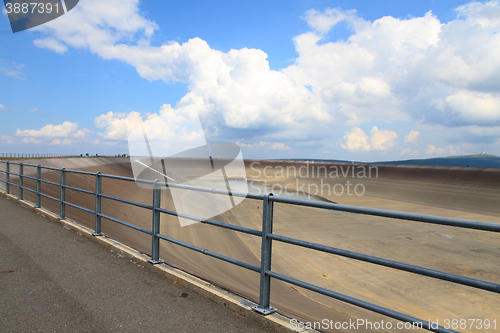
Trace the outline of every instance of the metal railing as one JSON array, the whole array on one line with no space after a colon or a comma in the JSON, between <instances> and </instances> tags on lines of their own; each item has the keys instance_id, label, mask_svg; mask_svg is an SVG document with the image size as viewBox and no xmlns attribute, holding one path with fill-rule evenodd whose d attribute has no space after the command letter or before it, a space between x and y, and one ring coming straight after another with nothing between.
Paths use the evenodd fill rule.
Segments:
<instances>
[{"instance_id":1,"label":"metal railing","mask_svg":"<svg viewBox=\"0 0 500 333\"><path fill-rule=\"evenodd\" d=\"M283 281L318 293L398 320L416 324L428 330L436 332L457 332L440 326L434 327L430 322L343 294L272 271L272 242L277 241L357 260L480 289L500 294L500 284L481 280L364 254L283 236L273 233L273 207L275 202L331 210L443 225L494 232L500 232L500 223L486 222L378 209L361 207L275 196L270 193L263 195L199 187L138 179L113 175L65 169L22 163L1 161L5 166L5 170L0 170L5 176L5 180L0 179L6 186L6 193L10 194L10 186L19 187L18 198L23 201L23 189L35 193L36 197L35 207L40 207L41 196L60 202L59 219L65 219L65 209L67 205L95 215L94 236L102 236L101 227L101 217L147 234L151 235L151 257L148 261L153 265L164 262L159 258L159 241L163 240L247 269L260 274L259 304L252 308L265 316L277 310L270 305L271 278ZM160 207L162 185L192 191L208 192L217 195L230 195L263 201L262 230L257 230L209 219L205 219L165 209ZM160 234L160 217L161 213L189 219L211 225L261 237L262 239L260 267ZM153 184L152 205L135 202L102 193L102 178ZM101 213L101 198L109 199L152 210L152 228L149 230ZM91 210L66 201L66 188L95 196L95 210ZM66 173L84 174L95 177L95 190L91 191L66 185ZM41 183L51 184L60 187L60 198L55 198L41 192ZM41 170L46 169L60 172L60 182L57 183L42 179ZM36 190L23 186L23 178L36 180ZM24 166L36 167L36 177L24 175ZM11 174L19 177L18 185L10 180ZM12 165L17 165L19 170L16 174L10 170Z\"/></svg>"},{"instance_id":2,"label":"metal railing","mask_svg":"<svg viewBox=\"0 0 500 333\"><path fill-rule=\"evenodd\" d=\"M48 158L67 157L74 157L77 155L57 154L51 154L31 153L0 153L0 158L3 159L11 159L32 158Z\"/></svg>"}]
</instances>

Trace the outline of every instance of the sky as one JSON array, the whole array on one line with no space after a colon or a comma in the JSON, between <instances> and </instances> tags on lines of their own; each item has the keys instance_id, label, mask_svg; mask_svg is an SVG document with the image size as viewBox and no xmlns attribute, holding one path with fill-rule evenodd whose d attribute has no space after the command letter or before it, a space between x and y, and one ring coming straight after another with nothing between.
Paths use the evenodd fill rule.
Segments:
<instances>
[{"instance_id":1,"label":"sky","mask_svg":"<svg viewBox=\"0 0 500 333\"><path fill-rule=\"evenodd\" d=\"M198 117L206 140L237 143L241 148L244 158L301 158L353 160L370 162L481 153L500 154L500 2L434 1L238 1L80 0L77 6L59 18L23 32L12 33L5 9L0 15L0 153L34 153L111 155L128 153L128 136L145 121L162 126L160 132L168 141L170 131L183 131L182 140L193 140L199 133L192 132L181 123L166 124L164 120ZM173 112L177 117L162 117Z\"/></svg>"}]
</instances>

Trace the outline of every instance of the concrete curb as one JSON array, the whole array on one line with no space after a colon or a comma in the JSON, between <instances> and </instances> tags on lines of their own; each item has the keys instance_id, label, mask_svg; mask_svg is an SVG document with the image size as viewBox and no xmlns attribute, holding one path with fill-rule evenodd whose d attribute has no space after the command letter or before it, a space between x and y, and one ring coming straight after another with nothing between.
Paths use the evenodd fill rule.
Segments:
<instances>
[{"instance_id":1,"label":"concrete curb","mask_svg":"<svg viewBox=\"0 0 500 333\"><path fill-rule=\"evenodd\" d=\"M256 304L246 299L178 269L171 267L166 264L162 264L152 265L147 261L150 257L124 244L105 236L92 236L93 230L82 225L70 219L60 220L57 214L42 208L37 208L30 202L20 200L13 195L0 191L3 196L9 200L13 200L22 206L35 211L40 215L53 221L61 223L64 227L74 231L78 234L94 241L124 258L153 272L158 273L170 280L173 284L180 285L197 293L207 298L216 303L221 305L270 329L274 332L318 332L314 330L291 329L290 325L290 318L284 316L276 312L266 316L257 313L250 308Z\"/></svg>"}]
</instances>

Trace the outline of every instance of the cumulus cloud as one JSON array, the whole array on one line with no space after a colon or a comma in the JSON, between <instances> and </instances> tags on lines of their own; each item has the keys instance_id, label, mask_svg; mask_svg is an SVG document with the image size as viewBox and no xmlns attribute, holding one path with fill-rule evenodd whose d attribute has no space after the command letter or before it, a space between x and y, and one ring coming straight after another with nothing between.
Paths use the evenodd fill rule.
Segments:
<instances>
[{"instance_id":1,"label":"cumulus cloud","mask_svg":"<svg viewBox=\"0 0 500 333\"><path fill-rule=\"evenodd\" d=\"M345 141L341 145L342 148L350 150L361 150L370 151L371 147L369 138L363 130L358 127L353 127L350 132L346 133L343 139Z\"/></svg>"},{"instance_id":2,"label":"cumulus cloud","mask_svg":"<svg viewBox=\"0 0 500 333\"><path fill-rule=\"evenodd\" d=\"M291 150L291 148L285 144L280 142L267 142L261 141L257 143L251 144L244 143L243 141L240 141L236 143L241 147L250 148L262 148L274 150Z\"/></svg>"},{"instance_id":3,"label":"cumulus cloud","mask_svg":"<svg viewBox=\"0 0 500 333\"><path fill-rule=\"evenodd\" d=\"M338 23L344 20L351 20L355 19L355 10L345 11L338 8L328 8L323 11L325 12L320 12L314 9L311 9L306 12L303 18L308 24L311 28L320 33L325 33L327 32Z\"/></svg>"},{"instance_id":4,"label":"cumulus cloud","mask_svg":"<svg viewBox=\"0 0 500 333\"><path fill-rule=\"evenodd\" d=\"M66 138L69 137L78 138L82 138L86 136L90 131L87 129L78 129L78 123L74 123L67 121L59 125L48 124L38 130L31 129L27 130L23 130L19 129L16 130L16 136L24 137L28 137L55 138L62 137Z\"/></svg>"},{"instance_id":5,"label":"cumulus cloud","mask_svg":"<svg viewBox=\"0 0 500 333\"><path fill-rule=\"evenodd\" d=\"M461 153L460 147L456 146L450 146L443 148L433 146L435 145L429 144L427 147L426 153L429 155L436 154L442 154L457 155Z\"/></svg>"},{"instance_id":6,"label":"cumulus cloud","mask_svg":"<svg viewBox=\"0 0 500 333\"><path fill-rule=\"evenodd\" d=\"M4 109L4 107L1 103L0 105L0 109Z\"/></svg>"},{"instance_id":7,"label":"cumulus cloud","mask_svg":"<svg viewBox=\"0 0 500 333\"><path fill-rule=\"evenodd\" d=\"M489 1L484 4L480 2L471 2L467 4L457 7L456 10L459 16L464 18L471 24L478 24L482 26L498 27L500 24L500 7L498 7L499 1Z\"/></svg>"},{"instance_id":8,"label":"cumulus cloud","mask_svg":"<svg viewBox=\"0 0 500 333\"><path fill-rule=\"evenodd\" d=\"M299 56L293 65L283 71L303 84L312 86L322 92L323 98L339 106L339 111L353 124L390 118L405 120L409 117L427 122L453 126L461 125L457 116L466 114L467 123L485 126L492 126L483 120L487 117L499 122L500 116L490 106L496 96L477 95L499 90L500 59L495 55L500 43L500 36L496 33L500 25L494 14L500 9L498 1L476 3L458 8L460 18L443 24L430 12L423 17L404 19L385 17L372 22L346 15L345 20L352 23L354 32L346 41L326 42L321 34L309 32L298 36L294 39ZM475 106L477 114L458 112L450 108L437 111L439 104L443 104L448 96L452 96L465 89L475 93L474 99L468 95L469 102ZM363 88L362 79L367 77L376 78L380 84L372 83L367 87L385 87L375 94ZM332 17L326 9L323 13L314 12L314 17L323 16L324 21ZM455 99L450 97L449 103ZM337 14L335 18L343 17Z\"/></svg>"},{"instance_id":9,"label":"cumulus cloud","mask_svg":"<svg viewBox=\"0 0 500 333\"><path fill-rule=\"evenodd\" d=\"M153 33L157 26L154 22L145 19L140 15L137 0L109 0L104 2L97 0L88 0L80 3L67 14L34 29L43 32L51 33L49 37L41 38L34 40L35 45L49 49L62 54L68 49L66 45L79 48L88 48L92 51L108 59L113 58L114 50L108 48L120 41L129 41L137 37L145 42Z\"/></svg>"},{"instance_id":10,"label":"cumulus cloud","mask_svg":"<svg viewBox=\"0 0 500 333\"><path fill-rule=\"evenodd\" d=\"M401 155L408 155L417 156L419 155L418 151L413 151L412 149L408 148L404 148L401 153Z\"/></svg>"},{"instance_id":11,"label":"cumulus cloud","mask_svg":"<svg viewBox=\"0 0 500 333\"><path fill-rule=\"evenodd\" d=\"M387 150L393 147L394 141L398 136L395 131L385 130L379 130L375 125L370 132L371 136L370 140L371 144L373 150Z\"/></svg>"},{"instance_id":12,"label":"cumulus cloud","mask_svg":"<svg viewBox=\"0 0 500 333\"><path fill-rule=\"evenodd\" d=\"M303 17L312 30L294 37L297 57L291 66L278 71L270 69L266 53L257 49L230 50L226 53L211 48L205 40L194 38L182 44L174 42L159 46L150 46L149 40L158 26L141 15L137 0L89 0L81 3L67 14L40 27L39 31L51 33L35 41L35 45L62 53L68 47L85 48L105 59L121 60L135 67L143 79L187 83L189 91L176 105L175 109L193 106L199 114L207 134L267 142L283 142L316 140L334 135L344 126L355 126L344 137L344 148L351 150L386 150L392 148L396 134L392 131L372 130L369 138L357 125L376 121L413 121L447 127L476 126L487 129L500 124L499 98L500 84L500 58L498 54L500 39L499 2L473 3L458 7L456 19L443 24L431 11L422 16L402 19L386 16L371 22L359 17L354 11L328 8L322 11L308 10ZM140 115L131 113L121 115L110 113L96 118L96 127L105 128L102 138L124 140L132 127L139 122ZM347 22L353 32L346 40L328 41L327 33L341 21Z\"/></svg>"},{"instance_id":13,"label":"cumulus cloud","mask_svg":"<svg viewBox=\"0 0 500 333\"><path fill-rule=\"evenodd\" d=\"M0 138L0 143L5 144L11 144L15 142L13 138L9 136L1 135Z\"/></svg>"},{"instance_id":14,"label":"cumulus cloud","mask_svg":"<svg viewBox=\"0 0 500 333\"><path fill-rule=\"evenodd\" d=\"M127 114L125 113L115 113L110 111L107 113L99 116L95 118L94 125L99 128L105 128L105 133L98 133L103 139L122 140L127 140L129 134L137 127L141 125L143 121L140 112L133 111Z\"/></svg>"},{"instance_id":15,"label":"cumulus cloud","mask_svg":"<svg viewBox=\"0 0 500 333\"><path fill-rule=\"evenodd\" d=\"M475 123L489 124L492 122L499 124L500 122L500 96L496 94L477 92L462 90L454 94L446 97L445 101L452 111L457 112L462 119L469 123Z\"/></svg>"},{"instance_id":16,"label":"cumulus cloud","mask_svg":"<svg viewBox=\"0 0 500 333\"><path fill-rule=\"evenodd\" d=\"M26 137L22 139L21 142L31 144L38 144L42 142L42 140L33 138L31 137Z\"/></svg>"},{"instance_id":17,"label":"cumulus cloud","mask_svg":"<svg viewBox=\"0 0 500 333\"><path fill-rule=\"evenodd\" d=\"M161 109L161 114L147 114L145 121L140 120L138 126L129 133L128 140L129 154L132 156L146 156L151 155L156 157L163 156L170 156L187 153L191 157L195 155L199 156L204 153L200 150L193 151L189 149L206 145L205 135L195 107L189 106L173 110L168 105L164 105Z\"/></svg>"},{"instance_id":18,"label":"cumulus cloud","mask_svg":"<svg viewBox=\"0 0 500 333\"><path fill-rule=\"evenodd\" d=\"M406 136L405 137L404 142L409 143L417 141L418 138L420 133L419 131L412 131L414 130L410 131L408 135Z\"/></svg>"},{"instance_id":19,"label":"cumulus cloud","mask_svg":"<svg viewBox=\"0 0 500 333\"><path fill-rule=\"evenodd\" d=\"M346 133L341 143L341 147L345 149L352 150L362 150L366 151L375 150L387 150L393 147L394 141L397 137L396 132L388 130L380 130L374 125L370 133L370 137L361 129L358 127L353 127L350 132Z\"/></svg>"},{"instance_id":20,"label":"cumulus cloud","mask_svg":"<svg viewBox=\"0 0 500 333\"><path fill-rule=\"evenodd\" d=\"M174 110L170 105L166 104L161 107L159 114L147 114L143 117L140 113L133 111L129 113L114 113L111 111L95 118L94 123L97 127L106 129L98 135L105 140L128 141L130 154L139 156L148 155L150 148L155 156L170 156L190 148L201 146L206 144L204 132L201 126L196 108L190 107L179 108ZM144 145L145 139L144 135L146 136L150 147L148 148Z\"/></svg>"},{"instance_id":21,"label":"cumulus cloud","mask_svg":"<svg viewBox=\"0 0 500 333\"><path fill-rule=\"evenodd\" d=\"M71 139L55 139L48 145L71 145L73 143Z\"/></svg>"}]
</instances>

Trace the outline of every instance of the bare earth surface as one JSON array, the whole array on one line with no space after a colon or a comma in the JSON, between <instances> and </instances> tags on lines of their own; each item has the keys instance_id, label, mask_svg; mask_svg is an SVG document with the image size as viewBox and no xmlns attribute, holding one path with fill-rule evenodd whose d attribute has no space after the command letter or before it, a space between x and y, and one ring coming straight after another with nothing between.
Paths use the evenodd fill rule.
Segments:
<instances>
[{"instance_id":1,"label":"bare earth surface","mask_svg":"<svg viewBox=\"0 0 500 333\"><path fill-rule=\"evenodd\" d=\"M324 163L247 161L247 179L257 182L252 191L273 191L276 195L289 184L287 189L299 196L314 194L314 200L328 200L343 204L495 222L500 222L500 169L402 166L379 166L375 169L364 166L364 178L361 165ZM282 235L488 281L500 283L500 235L495 233L316 209L275 203L274 232ZM498 294L310 250L274 242L272 270L351 296L443 325L446 319L488 319L497 321L497 329L479 329L475 327L456 330L466 332L500 332L500 298ZM284 314L308 322L326 319L338 322L361 319L373 322L390 321L396 326L397 321L317 294L279 281L273 281L271 304ZM166 262L254 300L258 300L259 280L258 274L162 241L160 255ZM177 219L162 215L162 234L256 265L260 265L260 238L198 223L181 228ZM114 158L76 158L26 161L30 163L132 177L129 160ZM241 205L213 219L261 230L262 202L245 198ZM145 228L151 229L151 211L103 199L103 213ZM150 254L150 236L103 219L103 233ZM151 205L151 192L140 188L132 182L104 179L103 193ZM67 190L67 201L94 210L94 196ZM68 174L67 185L94 190L95 178L91 176ZM93 215L67 206L67 217L93 228ZM49 184L42 184L43 193L59 198L59 188ZM174 209L167 188L162 193L162 208ZM59 182L59 173L43 170L43 179ZM42 205L56 212L60 204L43 197ZM25 167L25 175L35 175L35 168ZM34 202L34 195L25 190L25 198ZM25 178L25 184L34 188L34 182ZM374 332L370 328L357 331Z\"/></svg>"}]
</instances>

